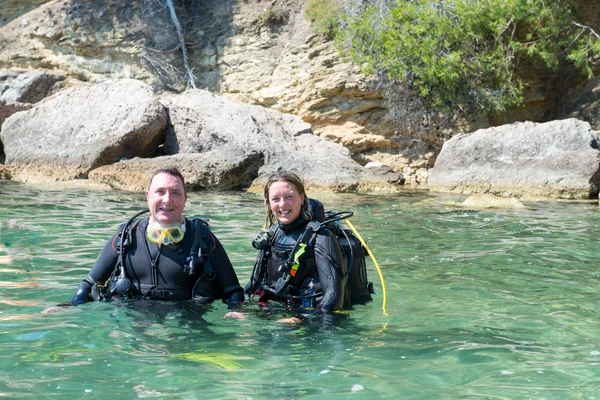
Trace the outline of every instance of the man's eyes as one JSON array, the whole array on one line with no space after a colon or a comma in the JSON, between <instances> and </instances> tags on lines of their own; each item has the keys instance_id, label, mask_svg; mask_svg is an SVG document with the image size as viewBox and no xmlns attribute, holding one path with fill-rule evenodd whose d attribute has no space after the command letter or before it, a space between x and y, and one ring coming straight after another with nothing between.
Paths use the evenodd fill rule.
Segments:
<instances>
[{"instance_id":1,"label":"man's eyes","mask_svg":"<svg viewBox=\"0 0 600 400\"><path fill-rule=\"evenodd\" d=\"M163 190L159 189L160 190L156 190L156 193L161 196L166 194L167 192L167 190ZM172 191L169 193L173 196L180 196L183 194L179 191Z\"/></svg>"}]
</instances>

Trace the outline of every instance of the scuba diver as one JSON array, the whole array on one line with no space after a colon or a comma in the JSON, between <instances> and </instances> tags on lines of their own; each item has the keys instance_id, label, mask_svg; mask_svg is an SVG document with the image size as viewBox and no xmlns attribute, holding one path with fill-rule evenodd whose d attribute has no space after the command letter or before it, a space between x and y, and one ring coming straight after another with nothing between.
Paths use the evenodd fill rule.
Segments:
<instances>
[{"instance_id":1,"label":"scuba diver","mask_svg":"<svg viewBox=\"0 0 600 400\"><path fill-rule=\"evenodd\" d=\"M279 171L270 176L264 190L266 213L264 230L253 242L253 246L259 251L249 283L245 286L245 292L251 297L258 296L259 304L271 300L298 306L302 309L314 309L317 314L327 314L344 306L346 284L345 279L346 265L340 244L328 226L319 222L325 215L322 203L306 196L303 180L293 172Z\"/></svg>"},{"instance_id":2,"label":"scuba diver","mask_svg":"<svg viewBox=\"0 0 600 400\"><path fill-rule=\"evenodd\" d=\"M79 305L91 300L109 300L115 296L127 298L143 298L165 300L179 300L192 299L197 302L206 303L219 299L229 304L236 304L244 301L244 294L230 260L219 240L212 234L206 221L198 218L191 220L182 216L187 198L184 179L178 168L170 166L156 170L153 174L146 192L150 218L135 219L148 210L138 213L127 222L119 227L118 231L106 244L88 275L82 282L70 300L70 305Z\"/></svg>"}]
</instances>

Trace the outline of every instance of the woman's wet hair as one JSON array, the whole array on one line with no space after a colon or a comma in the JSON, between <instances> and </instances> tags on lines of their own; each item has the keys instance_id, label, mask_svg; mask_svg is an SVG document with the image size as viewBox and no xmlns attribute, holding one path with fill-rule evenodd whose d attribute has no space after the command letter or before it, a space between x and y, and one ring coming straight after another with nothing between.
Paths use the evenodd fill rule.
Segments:
<instances>
[{"instance_id":1,"label":"woman's wet hair","mask_svg":"<svg viewBox=\"0 0 600 400\"><path fill-rule=\"evenodd\" d=\"M306 194L304 183L302 179L295 173L290 171L277 171L270 176L264 188L264 194L266 213L264 228L265 230L271 227L277 220L271 209L269 201L269 191L273 183L278 182L286 182L294 186L299 194L304 197L304 202L301 209L301 215L305 220L309 221L313 218L311 205Z\"/></svg>"},{"instance_id":2,"label":"woman's wet hair","mask_svg":"<svg viewBox=\"0 0 600 400\"><path fill-rule=\"evenodd\" d=\"M147 191L149 191L153 180L156 175L163 173L177 177L181 180L184 190L184 194L187 194L186 191L185 179L179 170L176 166L165 166L154 171L148 185Z\"/></svg>"}]
</instances>

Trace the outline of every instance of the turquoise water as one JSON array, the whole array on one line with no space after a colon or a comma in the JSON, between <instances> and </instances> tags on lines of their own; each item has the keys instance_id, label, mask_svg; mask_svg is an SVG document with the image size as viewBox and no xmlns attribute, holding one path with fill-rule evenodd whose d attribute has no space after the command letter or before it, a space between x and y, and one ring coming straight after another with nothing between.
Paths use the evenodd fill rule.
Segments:
<instances>
[{"instance_id":1,"label":"turquoise water","mask_svg":"<svg viewBox=\"0 0 600 400\"><path fill-rule=\"evenodd\" d=\"M118 224L145 207L143 194L67 189L55 190L0 181L0 397L36 398L325 399L339 398L362 399L600 399L600 297L597 244L600 233L600 209L593 203L525 203L525 208L478 210L461 207L464 197L417 191L391 195L318 195L331 210L354 209L352 221L369 244L382 269L387 288L387 306L384 314L382 284L372 262L367 267L377 292L371 303L360 305L328 322L310 321L295 325L276 322L284 314L262 314L253 303L245 310L246 320L223 319L228 310L220 303L205 308L170 303L140 302L130 305L94 303L49 314L42 311L69 298ZM262 200L255 193L190 193L186 216L209 216L215 233L223 241L243 285L248 279L255 253L249 241L262 227Z\"/></svg>"}]
</instances>

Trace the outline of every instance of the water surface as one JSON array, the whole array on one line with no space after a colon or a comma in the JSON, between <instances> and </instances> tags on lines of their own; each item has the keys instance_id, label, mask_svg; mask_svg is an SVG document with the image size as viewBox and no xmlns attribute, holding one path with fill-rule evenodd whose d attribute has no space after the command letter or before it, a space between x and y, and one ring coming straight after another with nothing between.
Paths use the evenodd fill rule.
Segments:
<instances>
[{"instance_id":1,"label":"water surface","mask_svg":"<svg viewBox=\"0 0 600 400\"><path fill-rule=\"evenodd\" d=\"M68 299L88 271L106 241L119 224L146 207L143 194L71 188L58 190L0 181L0 397L33 398L329 399L333 398L494 399L600 399L600 345L597 243L600 232L600 211L595 203L525 203L525 208L475 210L461 206L464 197L409 191L393 195L318 195L329 210L354 210L352 221L368 243L382 269L387 289L387 307L384 313L382 284L371 260L367 265L377 293L369 304L358 305L330 321L308 321L294 326L277 322L284 312L263 313L252 303L245 308L246 320L224 319L228 308L219 302L204 308L185 303L138 302L134 304L92 303L46 315L41 311ZM249 242L262 226L263 204L258 194L199 192L190 193L185 215L209 217L214 231L226 248L243 285L247 282L256 252Z\"/></svg>"}]
</instances>

